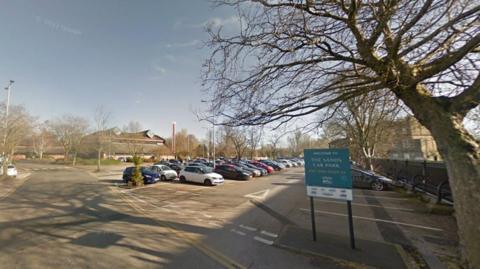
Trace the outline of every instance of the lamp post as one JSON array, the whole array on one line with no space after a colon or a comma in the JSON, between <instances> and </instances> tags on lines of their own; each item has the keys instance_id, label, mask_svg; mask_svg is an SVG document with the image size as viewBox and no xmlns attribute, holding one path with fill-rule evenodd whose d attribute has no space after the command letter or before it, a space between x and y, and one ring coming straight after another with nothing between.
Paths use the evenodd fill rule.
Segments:
<instances>
[{"instance_id":1,"label":"lamp post","mask_svg":"<svg viewBox=\"0 0 480 269\"><path fill-rule=\"evenodd\" d=\"M212 145L213 143L212 151L213 163L213 167L214 169L216 165L215 158L215 113L213 105L213 101L211 101L212 111ZM205 100L201 100L202 103L207 103L209 102Z\"/></svg>"},{"instance_id":2,"label":"lamp post","mask_svg":"<svg viewBox=\"0 0 480 269\"><path fill-rule=\"evenodd\" d=\"M3 144L2 157L3 159L2 160L3 166L2 164L3 171L5 171L6 161L6 141L7 137L8 119L9 114L10 96L10 91L12 86L14 82L13 80L10 80L7 86L4 88L7 92L6 108L5 112L4 129Z\"/></svg>"}]
</instances>

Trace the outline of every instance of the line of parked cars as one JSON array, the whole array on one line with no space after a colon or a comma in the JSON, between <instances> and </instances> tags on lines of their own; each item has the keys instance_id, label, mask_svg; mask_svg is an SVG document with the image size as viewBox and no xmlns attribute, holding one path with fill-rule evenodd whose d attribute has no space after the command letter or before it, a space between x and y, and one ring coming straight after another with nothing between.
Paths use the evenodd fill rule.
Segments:
<instances>
[{"instance_id":1,"label":"line of parked cars","mask_svg":"<svg viewBox=\"0 0 480 269\"><path fill-rule=\"evenodd\" d=\"M280 159L275 161L271 160L234 160L220 159L215 161L215 165L210 161L203 159L198 159L185 164L177 160L161 161L149 167L141 167L141 172L145 184L149 184L161 181L172 180L178 177L181 182L194 182L210 186L222 184L225 178L229 179L248 180L254 177L266 176L276 171L280 171L288 167L299 167L304 165L303 159ZM123 181L126 183L132 179L135 169L134 167L127 167L123 173Z\"/></svg>"},{"instance_id":2,"label":"line of parked cars","mask_svg":"<svg viewBox=\"0 0 480 269\"><path fill-rule=\"evenodd\" d=\"M249 180L255 177L259 177L266 176L277 171L281 171L287 168L304 166L304 159L294 158L292 159L262 160L239 160L233 159L229 160L225 159L215 161L215 167L211 161L203 159L198 159L185 164L177 160L172 160L159 162L149 167L141 167L141 172L145 184L155 183L159 181L173 180L177 178L183 183L188 182L200 183L209 186L218 185L223 183L225 179ZM353 186L359 188L368 188L379 191L386 190L394 185L393 180L364 169L352 164L351 166ZM124 170L123 177L124 182L127 183L132 177L134 173L134 167L129 167Z\"/></svg>"}]
</instances>

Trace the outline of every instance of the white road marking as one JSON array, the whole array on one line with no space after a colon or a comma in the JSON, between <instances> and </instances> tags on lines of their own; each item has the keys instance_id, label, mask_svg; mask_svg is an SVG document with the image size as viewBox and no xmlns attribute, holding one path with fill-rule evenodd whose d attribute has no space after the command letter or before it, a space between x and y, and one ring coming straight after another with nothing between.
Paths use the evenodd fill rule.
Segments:
<instances>
[{"instance_id":1,"label":"white road marking","mask_svg":"<svg viewBox=\"0 0 480 269\"><path fill-rule=\"evenodd\" d=\"M300 182L300 180L294 179L287 181L288 184L296 183Z\"/></svg>"},{"instance_id":2,"label":"white road marking","mask_svg":"<svg viewBox=\"0 0 480 269\"><path fill-rule=\"evenodd\" d=\"M257 228L252 227L241 224L238 226L240 227L247 230L252 231L257 231Z\"/></svg>"},{"instance_id":3,"label":"white road marking","mask_svg":"<svg viewBox=\"0 0 480 269\"><path fill-rule=\"evenodd\" d=\"M381 219L364 217L360 216L355 216L354 214L353 218L356 219L372 221L385 223L394 224L411 227L429 230L436 231L443 231L442 229L438 228L425 226L394 221ZM323 214L333 215L338 216L346 217L349 215L345 214L337 213L327 211L315 210L315 212ZM310 212L310 209L305 209L301 208L300 211Z\"/></svg>"},{"instance_id":4,"label":"white road marking","mask_svg":"<svg viewBox=\"0 0 480 269\"><path fill-rule=\"evenodd\" d=\"M265 239L261 237L256 236L255 235L254 240L256 240L263 243L268 245L272 245L274 242L270 240Z\"/></svg>"},{"instance_id":5,"label":"white road marking","mask_svg":"<svg viewBox=\"0 0 480 269\"><path fill-rule=\"evenodd\" d=\"M207 214L204 214L202 215L208 218L212 218L212 216Z\"/></svg>"},{"instance_id":6,"label":"white road marking","mask_svg":"<svg viewBox=\"0 0 480 269\"><path fill-rule=\"evenodd\" d=\"M243 232L235 229L231 229L230 231L242 236L245 236L247 234Z\"/></svg>"},{"instance_id":7,"label":"white road marking","mask_svg":"<svg viewBox=\"0 0 480 269\"><path fill-rule=\"evenodd\" d=\"M266 198L270 191L270 189L265 189L267 190L264 190L248 194L243 197L258 199L262 200Z\"/></svg>"},{"instance_id":8,"label":"white road marking","mask_svg":"<svg viewBox=\"0 0 480 269\"><path fill-rule=\"evenodd\" d=\"M368 195L355 195L355 194L352 196L356 197L373 198L382 199L399 200L409 200L406 198L390 197L386 196L382 196Z\"/></svg>"},{"instance_id":9,"label":"white road marking","mask_svg":"<svg viewBox=\"0 0 480 269\"><path fill-rule=\"evenodd\" d=\"M361 203L352 203L352 205L358 206L369 207L373 207L389 209L396 210L411 211L415 211L412 209L395 207L390 207L378 205L374 205ZM316 201L324 202L328 203L343 204L343 205L347 203L343 202L342 202L324 199L316 199Z\"/></svg>"},{"instance_id":10,"label":"white road marking","mask_svg":"<svg viewBox=\"0 0 480 269\"><path fill-rule=\"evenodd\" d=\"M271 237L276 238L279 236L277 234L271 233L264 230L263 231L262 229L261 234Z\"/></svg>"}]
</instances>

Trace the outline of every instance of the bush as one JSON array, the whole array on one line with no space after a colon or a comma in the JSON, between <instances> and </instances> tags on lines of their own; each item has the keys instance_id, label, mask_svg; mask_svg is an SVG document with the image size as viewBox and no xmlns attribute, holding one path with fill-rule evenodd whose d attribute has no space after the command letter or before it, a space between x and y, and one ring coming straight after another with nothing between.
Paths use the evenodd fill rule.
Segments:
<instances>
[{"instance_id":1,"label":"bush","mask_svg":"<svg viewBox=\"0 0 480 269\"><path fill-rule=\"evenodd\" d=\"M135 156L133 157L133 161L135 168L134 173L132 177L132 185L135 186L142 186L143 184L143 177L141 173L141 165L143 161L141 157L137 156Z\"/></svg>"}]
</instances>

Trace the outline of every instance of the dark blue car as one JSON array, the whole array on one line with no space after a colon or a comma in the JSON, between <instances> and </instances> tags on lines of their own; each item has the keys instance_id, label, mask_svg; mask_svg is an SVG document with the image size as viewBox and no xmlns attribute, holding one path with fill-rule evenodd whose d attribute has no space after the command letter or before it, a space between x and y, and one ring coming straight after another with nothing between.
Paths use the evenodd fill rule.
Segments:
<instances>
[{"instance_id":1,"label":"dark blue car","mask_svg":"<svg viewBox=\"0 0 480 269\"><path fill-rule=\"evenodd\" d=\"M145 184L154 183L160 180L160 174L153 171L146 167L141 167L141 173L143 177L144 183ZM124 170L123 175L123 181L126 183L131 180L135 170L135 167L129 167Z\"/></svg>"}]
</instances>

